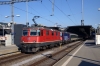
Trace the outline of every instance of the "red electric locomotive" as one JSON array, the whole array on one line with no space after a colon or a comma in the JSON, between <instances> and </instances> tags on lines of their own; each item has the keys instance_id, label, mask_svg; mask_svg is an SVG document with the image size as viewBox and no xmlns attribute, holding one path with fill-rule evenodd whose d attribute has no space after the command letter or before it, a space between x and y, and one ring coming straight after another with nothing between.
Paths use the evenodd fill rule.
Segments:
<instances>
[{"instance_id":1,"label":"red electric locomotive","mask_svg":"<svg viewBox=\"0 0 100 66\"><path fill-rule=\"evenodd\" d=\"M44 49L59 45L60 44L62 40L60 36L60 31L52 29L46 27L42 27L38 25L35 21L35 19L41 17L39 16L34 16L34 18L32 19L35 24L34 26L30 27L23 28L23 31L21 39L21 45L20 50L23 52L36 52L40 49Z\"/></svg>"},{"instance_id":2,"label":"red electric locomotive","mask_svg":"<svg viewBox=\"0 0 100 66\"><path fill-rule=\"evenodd\" d=\"M36 52L40 49L50 48L49 47L60 45L59 44L61 41L60 36L60 32L56 30L50 29L43 27L28 27L23 29L23 34L21 38L21 48L20 48L22 52Z\"/></svg>"}]
</instances>

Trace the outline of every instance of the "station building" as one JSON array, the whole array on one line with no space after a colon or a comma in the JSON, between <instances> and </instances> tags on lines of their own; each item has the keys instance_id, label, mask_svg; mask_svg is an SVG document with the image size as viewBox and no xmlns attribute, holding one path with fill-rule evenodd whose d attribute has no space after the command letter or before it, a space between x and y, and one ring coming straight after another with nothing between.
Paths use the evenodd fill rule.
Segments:
<instances>
[{"instance_id":1,"label":"station building","mask_svg":"<svg viewBox=\"0 0 100 66\"><path fill-rule=\"evenodd\" d=\"M23 27L26 27L26 25L22 24L16 24L15 22L14 27L14 34L13 32L14 36L14 44L12 44L12 40L11 35L12 37L12 32L10 31L12 31L11 27L11 23L6 23L0 22L0 46L8 46L15 45L19 47L20 45L21 38L22 32Z\"/></svg>"}]
</instances>

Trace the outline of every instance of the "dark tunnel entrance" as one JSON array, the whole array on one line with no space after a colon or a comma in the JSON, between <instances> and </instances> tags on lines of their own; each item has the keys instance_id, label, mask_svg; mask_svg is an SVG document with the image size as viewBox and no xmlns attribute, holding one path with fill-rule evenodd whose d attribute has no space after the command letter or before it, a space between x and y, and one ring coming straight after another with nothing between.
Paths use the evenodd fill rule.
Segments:
<instances>
[{"instance_id":1,"label":"dark tunnel entrance","mask_svg":"<svg viewBox=\"0 0 100 66\"><path fill-rule=\"evenodd\" d=\"M78 37L83 37L85 39L92 38L92 35L93 29L91 25L86 25L88 26L84 25L86 26L68 26L65 30L65 31L77 34L80 36Z\"/></svg>"}]
</instances>

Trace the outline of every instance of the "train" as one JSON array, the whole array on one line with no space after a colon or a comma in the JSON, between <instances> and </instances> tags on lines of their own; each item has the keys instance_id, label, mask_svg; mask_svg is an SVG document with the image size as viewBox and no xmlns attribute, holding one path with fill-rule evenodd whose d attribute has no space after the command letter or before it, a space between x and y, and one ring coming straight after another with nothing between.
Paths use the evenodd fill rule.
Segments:
<instances>
[{"instance_id":1,"label":"train","mask_svg":"<svg viewBox=\"0 0 100 66\"><path fill-rule=\"evenodd\" d=\"M22 54L24 52L36 52L42 49L43 50L48 49L46 48L51 48L55 46L59 46L63 44L67 44L66 43L78 40L79 40L81 39L77 36L79 35L74 34L59 30L60 29L55 29L50 27L42 26L38 25L35 20L36 19L40 17L41 16L34 16L32 20L35 24L30 26L24 27L22 31L21 44L20 48L18 49L21 50Z\"/></svg>"},{"instance_id":2,"label":"train","mask_svg":"<svg viewBox=\"0 0 100 66\"><path fill-rule=\"evenodd\" d=\"M26 27L24 28L23 28L21 40L21 47L20 48L21 52L37 52L41 49L45 50L45 49L54 47L55 46L60 46L61 44L65 44L69 42L80 40L80 39L77 34L70 33L66 32L53 29L44 27Z\"/></svg>"}]
</instances>

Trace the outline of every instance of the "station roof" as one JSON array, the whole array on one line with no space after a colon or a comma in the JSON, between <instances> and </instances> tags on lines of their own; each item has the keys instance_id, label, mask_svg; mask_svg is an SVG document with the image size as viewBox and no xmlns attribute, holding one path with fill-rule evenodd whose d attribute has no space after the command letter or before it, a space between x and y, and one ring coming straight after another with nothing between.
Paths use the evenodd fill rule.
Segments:
<instances>
[{"instance_id":1,"label":"station roof","mask_svg":"<svg viewBox=\"0 0 100 66\"><path fill-rule=\"evenodd\" d=\"M1 25L8 25L8 23L0 22Z\"/></svg>"},{"instance_id":2,"label":"station roof","mask_svg":"<svg viewBox=\"0 0 100 66\"><path fill-rule=\"evenodd\" d=\"M92 27L91 25L86 25L82 26L80 25L78 26L67 26L69 27L65 28L65 31L77 34L80 36L90 36L91 35Z\"/></svg>"}]
</instances>

